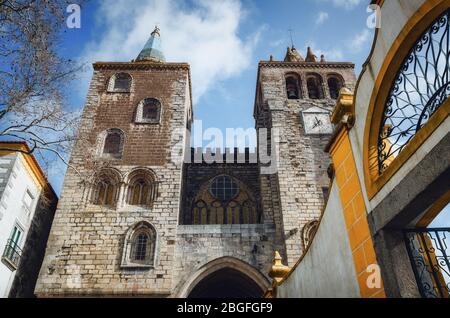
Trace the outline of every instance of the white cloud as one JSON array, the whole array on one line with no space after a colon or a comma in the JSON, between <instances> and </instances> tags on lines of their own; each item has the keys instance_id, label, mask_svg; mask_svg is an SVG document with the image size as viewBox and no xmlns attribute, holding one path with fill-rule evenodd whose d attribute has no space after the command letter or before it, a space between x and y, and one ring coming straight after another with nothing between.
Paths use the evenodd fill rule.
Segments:
<instances>
[{"instance_id":1,"label":"white cloud","mask_svg":"<svg viewBox=\"0 0 450 318\"><path fill-rule=\"evenodd\" d=\"M329 14L326 12L322 11L320 12L319 12L316 18L316 25L320 25L324 23L329 18Z\"/></svg>"},{"instance_id":2,"label":"white cloud","mask_svg":"<svg viewBox=\"0 0 450 318\"><path fill-rule=\"evenodd\" d=\"M318 60L323 53L327 61L349 61L354 54L360 52L367 47L367 45L371 38L372 34L370 30L366 29L358 33L352 38L348 40L348 44L345 45L333 46L325 50L320 48L321 47L312 41L307 42L306 47L302 51L306 56L307 47L312 47L313 53L317 56Z\"/></svg>"},{"instance_id":3,"label":"white cloud","mask_svg":"<svg viewBox=\"0 0 450 318\"><path fill-rule=\"evenodd\" d=\"M362 50L366 44L370 39L371 33L368 29L364 29L364 30L354 36L354 37L350 42L350 47L354 52L358 52Z\"/></svg>"},{"instance_id":4,"label":"white cloud","mask_svg":"<svg viewBox=\"0 0 450 318\"><path fill-rule=\"evenodd\" d=\"M361 0L317 0L315 1L322 2L331 2L334 6L347 9L348 10L352 9L357 6L363 1Z\"/></svg>"},{"instance_id":5,"label":"white cloud","mask_svg":"<svg viewBox=\"0 0 450 318\"><path fill-rule=\"evenodd\" d=\"M226 0L220 1L198 0L191 2L191 6L179 1L173 0L162 1L154 0L116 0L113 5L108 2L102 2L96 16L98 23L105 32L96 39L87 45L83 55L83 60L91 62L98 61L129 61L138 55L156 24L160 26L164 53L168 62L189 62L191 67L194 100L198 100L217 81L224 80L237 75L250 66L253 51L259 39L260 33L263 27L248 39L241 39L238 34L239 25L246 13L243 9L239 0Z\"/></svg>"},{"instance_id":6,"label":"white cloud","mask_svg":"<svg viewBox=\"0 0 450 318\"><path fill-rule=\"evenodd\" d=\"M328 61L339 62L344 61L344 54L342 50L337 48L333 48L325 50L322 49L315 44L317 43L312 42L308 42L306 46L302 51L302 54L306 57L307 47L311 47L314 54L314 55L318 56L317 57L319 61L321 55L324 55L326 60Z\"/></svg>"}]
</instances>

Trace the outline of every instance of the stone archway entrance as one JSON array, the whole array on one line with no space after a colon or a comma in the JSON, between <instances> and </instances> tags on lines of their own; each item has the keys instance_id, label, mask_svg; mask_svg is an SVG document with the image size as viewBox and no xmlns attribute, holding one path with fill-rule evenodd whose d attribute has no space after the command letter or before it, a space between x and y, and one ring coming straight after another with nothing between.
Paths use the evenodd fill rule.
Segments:
<instances>
[{"instance_id":1,"label":"stone archway entrance","mask_svg":"<svg viewBox=\"0 0 450 318\"><path fill-rule=\"evenodd\" d=\"M264 293L270 286L270 282L258 269L243 261L233 257L221 257L201 266L185 283L177 295L180 298L258 298L262 297Z\"/></svg>"},{"instance_id":2,"label":"stone archway entrance","mask_svg":"<svg viewBox=\"0 0 450 318\"><path fill-rule=\"evenodd\" d=\"M259 285L246 275L239 271L231 268L224 268L210 274L200 281L192 290L188 296L188 298L260 298L264 292Z\"/></svg>"}]
</instances>

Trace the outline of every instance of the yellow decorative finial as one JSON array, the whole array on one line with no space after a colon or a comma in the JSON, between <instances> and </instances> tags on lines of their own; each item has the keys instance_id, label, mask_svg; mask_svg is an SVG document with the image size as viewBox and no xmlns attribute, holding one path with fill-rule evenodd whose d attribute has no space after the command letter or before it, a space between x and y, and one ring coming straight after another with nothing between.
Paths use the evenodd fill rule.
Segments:
<instances>
[{"instance_id":1,"label":"yellow decorative finial","mask_svg":"<svg viewBox=\"0 0 450 318\"><path fill-rule=\"evenodd\" d=\"M278 284L290 271L289 267L282 264L282 259L280 253L276 250L275 255L273 262L273 265L269 273L269 276L274 280L273 284Z\"/></svg>"}]
</instances>

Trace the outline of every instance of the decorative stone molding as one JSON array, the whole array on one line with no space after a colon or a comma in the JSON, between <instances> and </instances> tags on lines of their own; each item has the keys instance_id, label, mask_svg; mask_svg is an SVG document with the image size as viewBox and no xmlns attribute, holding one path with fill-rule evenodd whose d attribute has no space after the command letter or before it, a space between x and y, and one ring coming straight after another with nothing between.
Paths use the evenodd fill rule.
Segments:
<instances>
[{"instance_id":1,"label":"decorative stone molding","mask_svg":"<svg viewBox=\"0 0 450 318\"><path fill-rule=\"evenodd\" d=\"M341 123L345 125L349 130L353 127L355 122L354 101L354 95L347 87L343 87L340 92L336 105L334 112L331 116L331 120L333 124L338 125Z\"/></svg>"}]
</instances>

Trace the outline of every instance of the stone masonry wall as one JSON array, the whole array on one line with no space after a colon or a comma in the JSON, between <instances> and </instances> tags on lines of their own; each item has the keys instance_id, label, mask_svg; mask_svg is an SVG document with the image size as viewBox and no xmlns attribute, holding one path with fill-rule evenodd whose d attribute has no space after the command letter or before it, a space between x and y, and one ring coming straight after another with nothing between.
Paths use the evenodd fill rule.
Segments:
<instances>
[{"instance_id":1,"label":"stone masonry wall","mask_svg":"<svg viewBox=\"0 0 450 318\"><path fill-rule=\"evenodd\" d=\"M210 262L223 257L232 257L242 261L254 267L268 279L268 273L270 270L274 253L274 249L273 245L275 229L273 225L265 224L245 224L243 225L180 225L178 229L176 252L175 271L177 284L174 295L178 294L188 279L194 275L198 270Z\"/></svg>"},{"instance_id":2,"label":"stone masonry wall","mask_svg":"<svg viewBox=\"0 0 450 318\"><path fill-rule=\"evenodd\" d=\"M223 257L232 257L240 260L254 267L267 277L274 253L274 230L273 219L264 213L262 219L264 224L220 225L179 225L177 239L175 269L177 285L175 295L179 292L189 278L193 276L201 267L216 259ZM244 163L208 164L204 163L194 164L187 164L184 180L183 203L180 220L182 220L185 213L190 213L192 204L201 187L216 176L223 174L230 175L246 185L247 189L251 191L257 201L257 205L260 206L259 175L259 164Z\"/></svg>"},{"instance_id":3,"label":"stone masonry wall","mask_svg":"<svg viewBox=\"0 0 450 318\"><path fill-rule=\"evenodd\" d=\"M313 106L318 106L332 112L336 100L331 99L326 79L328 74L340 74L344 80L345 86L352 90L356 80L352 64L346 63L284 63L268 64L261 63L259 72L258 85L259 89L256 107L255 117L257 121L257 127L278 128L280 138L277 148L278 157L277 164L277 171L275 175L261 176L261 186L262 196L279 197L279 205L273 205L273 215L277 230L277 242L284 242L285 254L288 263L291 267L301 255L304 248L301 243L301 232L304 225L320 216L324 203L323 189L329 186L326 172L330 162L328 155L324 152L325 145L329 142L330 135L307 135L304 129L301 112ZM323 77L325 99L312 100L307 97L306 77L307 73L316 73ZM298 100L287 100L285 80L285 73L297 73L301 79L303 98Z\"/></svg>"},{"instance_id":4,"label":"stone masonry wall","mask_svg":"<svg viewBox=\"0 0 450 318\"><path fill-rule=\"evenodd\" d=\"M73 295L170 295L173 285L173 267L176 235L181 197L182 165L171 161L171 149L184 143L185 134L174 139L172 132L186 128L190 106L189 66L169 66L165 64L135 63L122 63L96 66L89 90L78 137L70 162L75 169L68 169L48 243L46 253L35 292L39 297ZM123 182L117 207L113 209L91 205L88 196L90 184L85 182L86 178L94 174L101 160L95 157L98 135L107 128L121 128L126 135L122 160L108 161L107 165L119 171ZM143 219L149 221L157 230L157 245L155 265L153 269L139 270L128 270L120 268L125 233L132 226ZM159 183L159 194L151 209L134 208L123 204L127 175L134 169L142 166L153 169ZM160 99L162 106L161 123L157 125L135 125L133 116L138 102L147 97ZM134 78L130 94L106 93L108 77L117 72L127 72ZM182 157L184 150L182 146L179 151Z\"/></svg>"}]
</instances>

